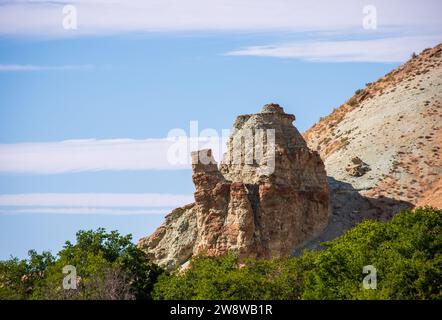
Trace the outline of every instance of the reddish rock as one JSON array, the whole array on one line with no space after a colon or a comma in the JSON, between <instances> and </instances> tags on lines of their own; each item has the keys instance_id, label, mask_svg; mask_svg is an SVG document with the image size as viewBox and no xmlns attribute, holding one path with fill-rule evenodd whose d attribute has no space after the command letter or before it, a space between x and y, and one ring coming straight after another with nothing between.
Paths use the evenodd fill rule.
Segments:
<instances>
[{"instance_id":1,"label":"reddish rock","mask_svg":"<svg viewBox=\"0 0 442 320\"><path fill-rule=\"evenodd\" d=\"M194 204L174 210L154 234L139 241L139 247L147 253L153 261L169 269L173 269L185 263L195 254L204 253L215 256L224 254L231 250L236 252L243 258L248 257L267 258L291 255L296 246L314 237L325 228L329 215L329 193L324 166L317 152L309 150L303 138L293 125L295 116L285 113L279 105L271 104L265 106L259 114L239 116L235 122L233 132L228 145L228 150L219 168L213 158L210 150L202 150L192 154L193 164L193 174L192 178L196 188ZM243 141L238 149L237 141ZM261 149L260 156L256 156Z\"/></svg>"}]
</instances>

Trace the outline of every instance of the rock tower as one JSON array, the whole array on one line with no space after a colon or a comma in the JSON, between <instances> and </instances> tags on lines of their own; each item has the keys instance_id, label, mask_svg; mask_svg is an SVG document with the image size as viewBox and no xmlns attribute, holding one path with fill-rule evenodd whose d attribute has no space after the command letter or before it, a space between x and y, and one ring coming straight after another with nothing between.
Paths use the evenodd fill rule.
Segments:
<instances>
[{"instance_id":1,"label":"rock tower","mask_svg":"<svg viewBox=\"0 0 442 320\"><path fill-rule=\"evenodd\" d=\"M295 115L287 114L278 104L267 104L256 114L238 116L234 124L232 133L227 146L227 151L218 167L210 150L202 150L192 153L193 181L195 185L194 203L174 210L167 216L165 222L150 236L140 240L138 246L147 253L154 262L170 270L185 264L192 256L203 252L209 255L221 255L229 251L235 251L242 257L268 258L291 255L294 249L299 245L319 234L327 224L330 211L330 198L324 165L317 152L309 149L302 136L292 124L295 119Z\"/></svg>"}]
</instances>

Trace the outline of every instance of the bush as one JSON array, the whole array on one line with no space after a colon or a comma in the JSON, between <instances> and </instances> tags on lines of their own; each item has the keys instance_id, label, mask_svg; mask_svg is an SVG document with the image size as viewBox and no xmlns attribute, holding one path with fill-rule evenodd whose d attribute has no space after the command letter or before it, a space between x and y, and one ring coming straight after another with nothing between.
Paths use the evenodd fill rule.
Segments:
<instances>
[{"instance_id":1,"label":"bush","mask_svg":"<svg viewBox=\"0 0 442 320\"><path fill-rule=\"evenodd\" d=\"M46 252L39 256L35 251L30 251L30 258L26 260L11 259L0 263L0 299L7 299L143 299L149 299L155 281L162 270L148 260L146 254L137 248L131 241L131 235L121 236L116 230L109 233L100 228L96 231L78 231L75 244L67 242L56 258ZM76 266L77 276L77 290L66 290L62 288L63 279L66 275L62 271L66 265Z\"/></svg>"},{"instance_id":2,"label":"bush","mask_svg":"<svg viewBox=\"0 0 442 320\"><path fill-rule=\"evenodd\" d=\"M240 262L237 255L231 253L223 257L214 257L200 256L193 259L191 267L183 273L176 272L169 275L163 274L154 288L153 297L157 299L216 299L231 300L274 299L278 297L284 299L298 299L301 293L300 288L297 284L301 275L297 270L299 266L294 259L286 258L267 260L261 260L251 259Z\"/></svg>"},{"instance_id":3,"label":"bush","mask_svg":"<svg viewBox=\"0 0 442 320\"><path fill-rule=\"evenodd\" d=\"M213 258L201 256L192 260L190 268L182 272L176 272L169 275L163 274L154 286L153 297L157 299L442 299L442 293L442 211L429 208L421 208L414 211L408 210L397 215L388 223L365 221L335 240L325 244L325 249L321 251L308 251L301 257L267 260L248 260L240 262L237 256L230 254L224 257ZM377 290L363 289L363 266L372 265L377 269Z\"/></svg>"},{"instance_id":4,"label":"bush","mask_svg":"<svg viewBox=\"0 0 442 320\"><path fill-rule=\"evenodd\" d=\"M81 231L77 233L76 245L68 242L56 257L47 252L40 254L30 250L28 259L24 260L13 258L7 261L0 261L0 299L218 299L288 299L442 299L442 211L428 207L400 212L388 223L365 221L338 238L325 244L323 251L307 251L300 257L282 258L267 260L248 259L242 260L232 252L222 257L208 257L203 255L193 258L189 268L180 272L165 273L147 259L146 255L131 242L131 236L121 236L115 231L108 233L102 228L95 231ZM77 266L78 286L76 290L62 290L63 267L67 265ZM373 265L377 271L377 290L363 288L363 266Z\"/></svg>"},{"instance_id":5,"label":"bush","mask_svg":"<svg viewBox=\"0 0 442 320\"><path fill-rule=\"evenodd\" d=\"M45 278L47 269L54 264L55 258L48 252L44 252L40 254L31 249L28 253L28 260L20 260L16 258L12 258L6 261L0 261L0 299L28 299L32 297L34 288Z\"/></svg>"}]
</instances>

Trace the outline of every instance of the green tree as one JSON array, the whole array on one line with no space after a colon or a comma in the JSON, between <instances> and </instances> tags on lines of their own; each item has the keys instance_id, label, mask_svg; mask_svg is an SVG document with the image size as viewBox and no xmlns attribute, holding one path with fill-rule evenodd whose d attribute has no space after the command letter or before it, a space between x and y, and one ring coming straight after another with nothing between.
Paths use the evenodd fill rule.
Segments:
<instances>
[{"instance_id":1,"label":"green tree","mask_svg":"<svg viewBox=\"0 0 442 320\"><path fill-rule=\"evenodd\" d=\"M30 250L28 259L22 260L15 258L0 262L0 299L127 299L185 299L442 299L442 211L428 207L402 211L387 223L365 221L335 240L324 244L324 249L319 251L306 251L302 256L267 260L253 259L241 259L232 252L222 257L208 257L203 255L193 258L187 270L166 273L149 261L146 255L131 242L131 236L121 236L117 231L107 232L103 229L92 231L78 231L75 245L68 242L55 258L49 252L38 253ZM62 289L63 269L66 265L76 266L78 279L76 291ZM363 267L369 265L376 267L377 288L373 290L363 288Z\"/></svg>"},{"instance_id":2,"label":"green tree","mask_svg":"<svg viewBox=\"0 0 442 320\"><path fill-rule=\"evenodd\" d=\"M135 246L131 240L131 235L122 236L116 231L107 232L100 228L95 231L78 231L75 245L68 242L58 254L58 260L48 270L48 275L45 280L41 282L41 287L35 291L35 298L66 299L150 299L150 293L158 275L162 272L160 268L150 262L146 254ZM65 265L75 266L78 278L78 290L66 290L62 288L62 281L64 277L62 270Z\"/></svg>"},{"instance_id":3,"label":"green tree","mask_svg":"<svg viewBox=\"0 0 442 320\"><path fill-rule=\"evenodd\" d=\"M47 252L39 254L31 249L28 259L22 260L15 258L0 262L0 299L150 299L153 286L158 276L162 273L162 269L151 263L145 253L139 249L132 243L131 235L122 236L116 231L107 232L100 228L95 231L79 231L76 236L76 243L67 242L56 258ZM64 276L63 268L69 265L75 267L77 276L76 289L65 290L62 286Z\"/></svg>"},{"instance_id":4,"label":"green tree","mask_svg":"<svg viewBox=\"0 0 442 320\"><path fill-rule=\"evenodd\" d=\"M442 211L427 207L404 211L398 214L389 222L385 223L370 221L365 221L335 240L324 244L325 249L320 251L306 251L301 257L267 260L258 260L250 259L242 261L232 254L215 258L203 256L194 258L187 270L160 276L154 287L153 297L157 299L442 299ZM363 268L370 265L376 267L377 286L375 290L363 288Z\"/></svg>"},{"instance_id":5,"label":"green tree","mask_svg":"<svg viewBox=\"0 0 442 320\"><path fill-rule=\"evenodd\" d=\"M41 280L45 278L47 268L54 264L55 258L48 252L44 252L40 254L33 250L28 251L28 259L20 260L17 258L12 258L6 261L0 261L0 299L28 299L32 296L33 292Z\"/></svg>"}]
</instances>

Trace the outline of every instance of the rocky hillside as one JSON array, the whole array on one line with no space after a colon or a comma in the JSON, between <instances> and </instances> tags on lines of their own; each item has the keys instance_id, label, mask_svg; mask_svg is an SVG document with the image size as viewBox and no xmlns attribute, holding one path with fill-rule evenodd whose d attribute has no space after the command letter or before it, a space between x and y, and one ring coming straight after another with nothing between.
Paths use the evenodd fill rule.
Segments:
<instances>
[{"instance_id":1,"label":"rocky hillside","mask_svg":"<svg viewBox=\"0 0 442 320\"><path fill-rule=\"evenodd\" d=\"M363 89L357 91L354 96L302 135L293 126L294 116L286 113L276 104L266 105L259 114L238 116L225 156L219 167L214 161L210 149L193 153L193 180L196 190L194 203L172 211L161 226L150 236L140 240L138 245L158 264L169 269L182 266L194 255L203 252L213 255L221 255L230 250L238 252L241 257L266 258L300 253L304 248L317 248L321 242L333 239L365 219L387 220L400 210L418 205L442 206L442 44L412 57L409 61ZM264 150L268 150L261 162L246 161ZM274 129L274 137L263 134ZM272 138L275 145L269 148ZM255 139L248 139L251 132Z\"/></svg>"},{"instance_id":2,"label":"rocky hillside","mask_svg":"<svg viewBox=\"0 0 442 320\"><path fill-rule=\"evenodd\" d=\"M270 104L263 107L261 113L240 116L236 119L226 153L219 168L213 158L210 150L203 150L193 153L193 181L195 185L195 203L173 210L166 218L165 222L150 236L140 240L138 246L147 253L154 262L168 269L172 269L186 263L193 255L204 252L213 256L225 254L229 250L238 252L241 258L249 257L266 258L291 255L295 247L318 236L324 229L328 221L330 212L329 202L329 191L324 166L317 152L310 151L301 135L292 123L295 119L294 115L286 114L279 105Z\"/></svg>"},{"instance_id":3,"label":"rocky hillside","mask_svg":"<svg viewBox=\"0 0 442 320\"><path fill-rule=\"evenodd\" d=\"M431 188L426 191L421 198L417 205L418 206L423 206L427 205L432 206L438 208L442 208L442 176L440 179L431 184Z\"/></svg>"},{"instance_id":4,"label":"rocky hillside","mask_svg":"<svg viewBox=\"0 0 442 320\"><path fill-rule=\"evenodd\" d=\"M333 213L330 225L320 240L328 240L365 218L387 219L401 208L420 205L440 203L442 168L441 150L442 146L442 43L437 46L425 50L419 55L415 55L407 62L373 83L368 83L366 88L357 91L354 96L328 116L322 119L304 134L309 147L319 152L324 162L332 191Z\"/></svg>"}]
</instances>

